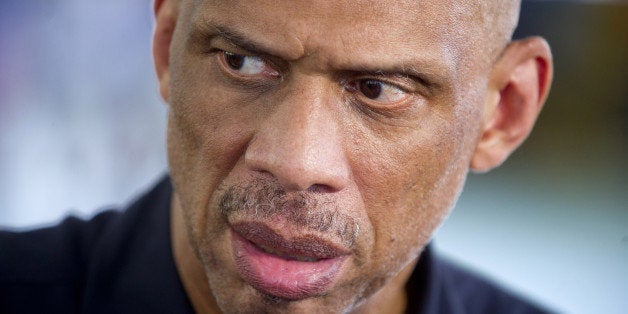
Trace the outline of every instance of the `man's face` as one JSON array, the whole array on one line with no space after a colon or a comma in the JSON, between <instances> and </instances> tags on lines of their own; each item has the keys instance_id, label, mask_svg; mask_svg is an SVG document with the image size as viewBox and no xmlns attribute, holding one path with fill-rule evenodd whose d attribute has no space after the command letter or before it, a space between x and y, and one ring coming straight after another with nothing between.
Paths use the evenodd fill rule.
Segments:
<instances>
[{"instance_id":1,"label":"man's face","mask_svg":"<svg viewBox=\"0 0 628 314\"><path fill-rule=\"evenodd\" d=\"M182 4L170 54L169 124L168 147L172 178L191 242L204 267L212 291L223 309L261 311L267 307L292 311L320 308L325 312L348 310L370 297L416 259L454 203L462 186L480 130L490 59L484 55L475 7L440 1L307 1L198 1Z\"/></svg>"}]
</instances>

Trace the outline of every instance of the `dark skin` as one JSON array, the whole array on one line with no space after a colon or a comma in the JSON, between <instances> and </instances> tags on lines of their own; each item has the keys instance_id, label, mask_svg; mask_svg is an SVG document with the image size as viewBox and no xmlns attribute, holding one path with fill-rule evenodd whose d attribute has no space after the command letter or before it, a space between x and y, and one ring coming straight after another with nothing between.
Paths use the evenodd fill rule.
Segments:
<instances>
[{"instance_id":1,"label":"dark skin","mask_svg":"<svg viewBox=\"0 0 628 314\"><path fill-rule=\"evenodd\" d=\"M157 21L154 44L155 63L162 95L169 105L168 148L171 175L175 190L172 206L172 229L175 260L187 292L197 312L404 312L406 297L403 288L424 246L453 206L469 170L486 171L499 165L528 135L546 97L552 74L551 53L541 37L508 42L518 8L475 4L464 1L396 1L332 2L292 1L279 5L274 1L246 1L246 5L231 1L189 1L157 0L155 7ZM305 290L275 289L246 274L267 258L290 255L284 251L304 236L337 248L337 270L330 279ZM307 198L309 205L275 209L273 218L251 215L249 210L225 215L224 199L242 199L259 190L278 190L284 203ZM323 229L296 227L294 210L309 215L334 213L330 230L352 230L351 242L343 232L333 233ZM242 240L256 248L240 251L239 239L261 225L284 240L275 247L263 248L253 237ZM275 276L307 281L313 278L282 272ZM301 250L298 255L314 260L315 254ZM261 195L257 201L271 204L274 199ZM275 252L250 255L251 250ZM237 186L243 194L228 194ZM234 202L242 208L251 204Z\"/></svg>"}]
</instances>

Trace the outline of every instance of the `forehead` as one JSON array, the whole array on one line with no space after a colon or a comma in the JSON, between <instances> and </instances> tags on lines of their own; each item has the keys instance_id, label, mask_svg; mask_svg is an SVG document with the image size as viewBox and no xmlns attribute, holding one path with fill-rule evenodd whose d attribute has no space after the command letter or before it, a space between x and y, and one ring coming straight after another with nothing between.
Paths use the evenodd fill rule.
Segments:
<instances>
[{"instance_id":1,"label":"forehead","mask_svg":"<svg viewBox=\"0 0 628 314\"><path fill-rule=\"evenodd\" d=\"M377 1L370 0L334 1L293 0L285 1L246 0L210 1L196 0L189 16L194 27L210 29L217 26L235 31L286 59L297 59L308 56L333 66L343 66L347 63L385 63L389 62L404 63L420 62L420 66L439 68L456 69L475 52L482 36L479 25L482 18L482 8L471 1Z\"/></svg>"}]
</instances>

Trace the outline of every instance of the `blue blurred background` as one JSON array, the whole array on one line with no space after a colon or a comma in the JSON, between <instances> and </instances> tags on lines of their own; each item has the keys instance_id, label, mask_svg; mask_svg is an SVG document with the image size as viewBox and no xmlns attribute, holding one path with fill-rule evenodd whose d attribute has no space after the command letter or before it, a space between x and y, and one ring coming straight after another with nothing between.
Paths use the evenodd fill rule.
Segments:
<instances>
[{"instance_id":1,"label":"blue blurred background","mask_svg":"<svg viewBox=\"0 0 628 314\"><path fill-rule=\"evenodd\" d=\"M466 265L563 313L628 313L628 4L615 2L524 1L518 37L539 33L549 39L555 55L556 72L553 90L532 136L502 167L488 174L471 175L457 208L437 234L435 242L439 250ZM166 171L164 140L166 107L158 97L151 56L152 13L150 0L133 1L123 0L98 1L90 0L2 0L0 4L0 227L23 228L52 223L71 213L87 218L105 205L124 205Z\"/></svg>"}]
</instances>

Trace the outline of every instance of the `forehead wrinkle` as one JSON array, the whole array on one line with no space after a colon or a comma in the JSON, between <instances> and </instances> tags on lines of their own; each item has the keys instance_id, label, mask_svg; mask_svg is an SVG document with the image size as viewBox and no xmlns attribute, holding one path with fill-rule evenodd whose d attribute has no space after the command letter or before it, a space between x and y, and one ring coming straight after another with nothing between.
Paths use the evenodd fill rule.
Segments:
<instances>
[{"instance_id":1,"label":"forehead wrinkle","mask_svg":"<svg viewBox=\"0 0 628 314\"><path fill-rule=\"evenodd\" d=\"M272 24L251 24L251 14L236 9L220 8L220 6L231 6L233 1L210 1L194 0L196 4L196 8L190 18L190 23L197 29L209 35L219 35L223 38L243 48L248 48L254 52L261 52L282 58L289 61L299 59L305 54L304 47L299 38L291 32L284 32L287 28L286 23L280 24L282 21L277 19L271 20ZM210 2L219 2L213 6L208 4ZM222 14L219 12L229 12L229 14Z\"/></svg>"},{"instance_id":2,"label":"forehead wrinkle","mask_svg":"<svg viewBox=\"0 0 628 314\"><path fill-rule=\"evenodd\" d=\"M359 56L367 59L404 58L409 59L404 53L427 62L417 63L416 68L424 68L426 64L438 61L445 66L433 66L430 68L449 68L448 75L455 75L461 71L469 72L478 67L485 68L486 51L491 41L485 39L487 34L483 28L487 23L487 8L504 7L489 4L455 1L400 1L393 4L373 0L353 1L342 1L302 2L297 0L280 3L281 9L276 2L266 2L210 1L190 0L197 4L206 21L217 20L223 25L228 25L265 48L287 60L295 60L305 57L317 57L328 66L341 67L351 61L358 64L368 62L346 58ZM428 48L425 42L435 46ZM390 35L395 31L404 33ZM307 9L294 10L302 6ZM408 18L408 14L417 18ZM405 13L405 17L398 18Z\"/></svg>"},{"instance_id":3,"label":"forehead wrinkle","mask_svg":"<svg viewBox=\"0 0 628 314\"><path fill-rule=\"evenodd\" d=\"M452 14L459 25L453 25L448 28L450 31L449 36L455 36L461 38L457 41L462 43L462 49L468 50L468 55L475 55L473 62L475 62L484 67L491 67L499 57L502 51L510 41L519 17L520 0L496 0L494 1L470 1L458 4L453 7ZM461 21L466 22L467 30L460 26Z\"/></svg>"},{"instance_id":4,"label":"forehead wrinkle","mask_svg":"<svg viewBox=\"0 0 628 314\"><path fill-rule=\"evenodd\" d=\"M258 53L282 57L289 61L295 61L302 57L304 53L302 44L295 46L294 49L286 50L278 49L277 45L266 45L263 41L257 42L253 39L249 39L250 36L243 34L238 31L233 29L228 26L216 25L211 26L211 27L217 35L234 45L254 53Z\"/></svg>"}]
</instances>

